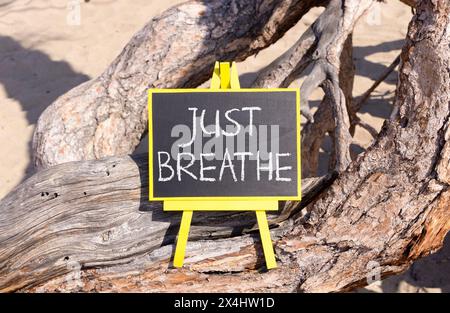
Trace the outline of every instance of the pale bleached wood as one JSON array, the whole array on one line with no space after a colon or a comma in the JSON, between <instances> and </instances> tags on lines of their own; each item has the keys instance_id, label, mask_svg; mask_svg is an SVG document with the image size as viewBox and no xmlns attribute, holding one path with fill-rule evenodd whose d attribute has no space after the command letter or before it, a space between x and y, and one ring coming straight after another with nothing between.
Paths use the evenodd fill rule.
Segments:
<instances>
[{"instance_id":1,"label":"pale bleached wood","mask_svg":"<svg viewBox=\"0 0 450 313\"><path fill-rule=\"evenodd\" d=\"M23 183L0 202L0 290L6 291L23 288L30 283L29 279L34 279L33 284L45 281L64 272L68 272L67 264L77 261L87 267L120 264L130 261L137 255L148 253L162 246L173 243L178 230L181 213L163 212L161 202L148 202L148 163L146 154L138 156L112 157L95 161L71 162L55 166L39 172ZM254 212L213 212L207 213L195 212L189 240L237 236L255 229L256 220ZM331 181L333 177L303 179L302 186L305 199L302 208ZM268 214L271 226L276 226L302 207L291 206L289 211L280 214ZM37 277L29 276L32 271Z\"/></svg>"}]
</instances>

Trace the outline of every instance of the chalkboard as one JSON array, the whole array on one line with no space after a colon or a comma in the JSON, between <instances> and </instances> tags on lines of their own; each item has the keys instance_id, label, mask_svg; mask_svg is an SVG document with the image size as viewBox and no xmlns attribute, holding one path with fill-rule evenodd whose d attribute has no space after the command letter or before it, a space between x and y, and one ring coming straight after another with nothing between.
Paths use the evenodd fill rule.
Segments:
<instances>
[{"instance_id":1,"label":"chalkboard","mask_svg":"<svg viewBox=\"0 0 450 313\"><path fill-rule=\"evenodd\" d=\"M149 97L149 200L245 200L260 199L299 200L301 195L299 90L295 89L235 89L220 90L202 89L150 89Z\"/></svg>"}]
</instances>

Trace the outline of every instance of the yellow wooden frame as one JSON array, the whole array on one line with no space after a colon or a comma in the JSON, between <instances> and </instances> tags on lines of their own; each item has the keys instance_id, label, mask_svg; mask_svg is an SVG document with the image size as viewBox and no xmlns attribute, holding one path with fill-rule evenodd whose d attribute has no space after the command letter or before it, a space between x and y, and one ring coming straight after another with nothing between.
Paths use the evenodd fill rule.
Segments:
<instances>
[{"instance_id":1,"label":"yellow wooden frame","mask_svg":"<svg viewBox=\"0 0 450 313\"><path fill-rule=\"evenodd\" d=\"M150 89L149 92L148 108L149 120L148 125L149 147L149 197L150 201L199 201L245 200L251 201L260 200L278 200L282 201L287 200L301 200L301 152L300 148L301 144L300 137L300 98L299 89L289 88L252 89L248 88L238 89L212 89ZM187 197L154 197L153 174L153 141L152 108L152 94L159 93L191 93L211 92L260 92L296 92L296 114L297 168L297 196L229 196Z\"/></svg>"},{"instance_id":2,"label":"yellow wooden frame","mask_svg":"<svg viewBox=\"0 0 450 313\"><path fill-rule=\"evenodd\" d=\"M298 89L282 89L278 88L266 89L240 89L239 80L235 62L232 62L231 70L229 62L216 62L212 76L210 89L150 89L148 102L149 126L149 201L164 201L164 211L183 211L176 247L173 263L175 267L183 267L185 252L193 211L221 211L225 210L236 211L255 211L259 228L262 245L266 262L267 269L277 268L276 262L266 215L266 210L278 210L278 200L301 200L301 162L300 139L300 95ZM154 197L153 192L153 158L152 93L218 92L272 92L274 91L281 92L292 91L296 92L296 110L297 158L297 169L298 173L297 182L298 189L297 196L293 197L266 196L228 197Z\"/></svg>"}]
</instances>

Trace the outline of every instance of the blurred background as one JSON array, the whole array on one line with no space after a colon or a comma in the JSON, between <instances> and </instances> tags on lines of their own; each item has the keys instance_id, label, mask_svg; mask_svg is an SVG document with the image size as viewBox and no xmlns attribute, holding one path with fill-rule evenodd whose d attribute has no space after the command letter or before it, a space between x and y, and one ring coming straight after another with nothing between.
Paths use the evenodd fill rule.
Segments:
<instances>
[{"instance_id":1,"label":"blurred background","mask_svg":"<svg viewBox=\"0 0 450 313\"><path fill-rule=\"evenodd\" d=\"M30 143L35 124L43 110L57 98L75 86L102 73L118 54L132 36L136 32L155 16L171 6L185 1L171 0L0 0L0 199L26 178L33 174L34 170L31 162ZM356 74L353 92L355 96L362 95L399 54L412 16L411 9L400 2L392 0L377 4L358 24L353 37ZM440 251L413 264L407 272L378 282L356 292L450 292L450 238L448 234L444 246ZM318 8L312 10L276 44L238 64L242 87L249 87L259 71L288 49L324 9ZM378 130L391 112L398 72L394 71L376 90L360 112L359 117ZM354 153L359 153L369 146L373 138L363 129L357 127L356 142L352 147ZM331 144L326 141L320 154L321 174L325 172ZM320 89L313 94L311 105L316 106L323 95ZM135 153L147 152L145 139ZM303 77L299 77L290 87L300 87Z\"/></svg>"}]
</instances>

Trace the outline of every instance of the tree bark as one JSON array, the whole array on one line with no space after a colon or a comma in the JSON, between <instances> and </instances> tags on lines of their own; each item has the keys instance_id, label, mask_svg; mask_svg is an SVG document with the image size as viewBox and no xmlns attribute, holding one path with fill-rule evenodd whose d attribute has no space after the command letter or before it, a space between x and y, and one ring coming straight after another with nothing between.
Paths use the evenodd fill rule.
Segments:
<instances>
[{"instance_id":1,"label":"tree bark","mask_svg":"<svg viewBox=\"0 0 450 313\"><path fill-rule=\"evenodd\" d=\"M111 157L94 161L72 162L61 164L39 172L26 181L0 202L0 291L12 291L30 287L71 271L73 263L78 262L85 268L119 265L132 261L135 256L143 256L165 245L173 244L179 226L181 213L162 212L162 202L148 202L148 156L144 154L140 156ZM225 238L255 231L256 221L254 212L195 212L189 240ZM302 181L303 207L331 182L331 177L308 179ZM295 213L294 209L277 214L268 214L269 224L275 227ZM297 211L302 208L295 206Z\"/></svg>"},{"instance_id":2,"label":"tree bark","mask_svg":"<svg viewBox=\"0 0 450 313\"><path fill-rule=\"evenodd\" d=\"M304 211L294 210L288 219L275 223L272 232L279 268L266 272L258 238L251 233L231 231L229 226L211 231L207 224L214 224L209 215L199 220L187 247L186 262L184 269L170 268L170 262L173 252L173 233L169 231L174 215L158 213L159 203L146 203L146 191L140 186L148 180L144 169L138 178L134 163L120 158L64 164L38 173L20 186L0 203L0 291L50 291L59 290L82 291L224 291L245 292L304 291L346 291L366 284L375 267L383 277L405 270L412 261L439 248L450 227L450 121L450 32L450 4L447 0L420 1L417 12L409 26L406 44L402 50L399 83L391 119L385 123L376 142L340 175L327 181L330 186L312 198ZM80 282L73 286L63 275L74 272L74 263L80 265ZM238 217L235 225L247 227Z\"/></svg>"},{"instance_id":3,"label":"tree bark","mask_svg":"<svg viewBox=\"0 0 450 313\"><path fill-rule=\"evenodd\" d=\"M300 93L301 97L301 112L308 119L308 123L302 131L302 172L305 177L314 176L317 170L319 151L324 137L328 132L333 140L333 150L330 165L339 172L344 171L351 161L350 152L350 146L352 139L349 129L356 116L356 111L348 111L351 105L354 70L352 55L352 40L351 35L357 22L362 15L367 12L376 0L331 0L325 10L311 26L292 47L260 73L254 84L255 87L287 87L309 64L314 63L312 71L303 82ZM318 120L314 120L309 107L309 96L320 85L326 95L315 115Z\"/></svg>"},{"instance_id":4,"label":"tree bark","mask_svg":"<svg viewBox=\"0 0 450 313\"><path fill-rule=\"evenodd\" d=\"M351 137L347 130L353 126L357 111L352 110L352 90L355 71L352 56L352 31L359 18L368 10L375 1L349 0L351 1L332 0L316 21L306 30L295 44L260 73L254 83L254 87L286 87L305 70L310 63L315 64L311 74L306 78L301 88L301 103L302 113L309 121L302 131L302 174L306 177L313 176L317 173L319 150L327 132L333 138L333 149L330 164L332 170L337 167L338 172L344 170L351 160L349 148L351 141ZM317 121L311 115L308 103L310 93L321 84L328 96L324 98L315 116Z\"/></svg>"},{"instance_id":5,"label":"tree bark","mask_svg":"<svg viewBox=\"0 0 450 313\"><path fill-rule=\"evenodd\" d=\"M335 135L335 131L336 124L333 118L333 107L332 100L329 96L325 96L314 115L313 121L308 121L302 129L302 177L313 177L317 175L319 154L321 146L326 135L328 133L332 139L333 145L329 162L329 168L332 172L336 167L337 156L341 153L336 145ZM349 122L348 128L351 135L353 135L351 126L356 116L357 110L353 108L353 98L352 96L355 71L353 60L353 55L352 34L350 34L345 43L340 57L339 80L339 84L345 99L345 104L347 109ZM345 151L343 153L350 153Z\"/></svg>"},{"instance_id":6,"label":"tree bark","mask_svg":"<svg viewBox=\"0 0 450 313\"><path fill-rule=\"evenodd\" d=\"M38 120L33 139L34 162L38 169L69 161L95 159L105 156L131 154L146 131L147 123L147 88L174 88L195 87L210 78L214 62L218 60L227 60L240 61L274 43L306 13L312 6L324 4L325 0L246 0L242 1L228 0L214 0L212 1L190 1L172 8L155 18L134 36L116 59L102 75L78 86L62 96L46 109Z\"/></svg>"}]
</instances>

